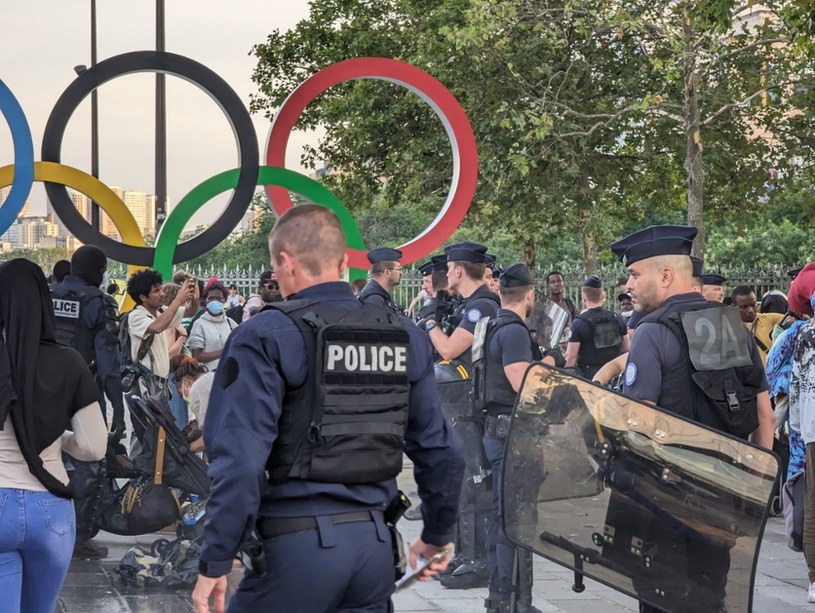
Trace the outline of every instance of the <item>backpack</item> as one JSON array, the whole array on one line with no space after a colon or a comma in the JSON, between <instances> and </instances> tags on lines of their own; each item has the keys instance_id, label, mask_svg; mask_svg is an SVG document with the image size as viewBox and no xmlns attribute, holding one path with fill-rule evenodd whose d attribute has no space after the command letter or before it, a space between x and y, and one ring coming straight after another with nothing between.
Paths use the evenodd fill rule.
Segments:
<instances>
[{"instance_id":1,"label":"backpack","mask_svg":"<svg viewBox=\"0 0 815 613\"><path fill-rule=\"evenodd\" d=\"M137 379L152 374L148 369L144 367L141 363L150 350L154 340L155 335L151 334L144 338L139 347L135 362L132 357L132 346L131 337L129 329L129 317L132 311L128 311L120 316L119 325L119 355L121 363L122 381L123 392L128 392L132 390Z\"/></svg>"}]
</instances>

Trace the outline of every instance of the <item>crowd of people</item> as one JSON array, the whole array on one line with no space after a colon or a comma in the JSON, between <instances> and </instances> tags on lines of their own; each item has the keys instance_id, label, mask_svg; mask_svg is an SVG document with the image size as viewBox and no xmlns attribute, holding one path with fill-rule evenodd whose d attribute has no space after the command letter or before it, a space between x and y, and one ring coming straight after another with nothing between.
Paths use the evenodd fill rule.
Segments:
<instances>
[{"instance_id":1,"label":"crowd of people","mask_svg":"<svg viewBox=\"0 0 815 613\"><path fill-rule=\"evenodd\" d=\"M752 287L739 285L726 292L727 278L705 271L702 261L690 256L696 229L683 226L651 226L610 246L629 273L612 284L617 310L608 309L605 282L594 274L581 281L579 306L566 296L563 274L555 270L539 280L520 262L501 267L485 246L472 241L451 245L421 264L422 292L406 310L391 298L403 275L401 251L386 246L369 251L369 280L346 283L345 239L336 216L321 206L301 205L281 216L269 238L271 268L260 276L256 291L245 299L216 277L205 282L180 270L167 282L152 268L130 275L125 290L136 308L120 317L114 297L119 286L100 289L108 261L98 247L84 246L53 270L50 287L39 267L23 259L0 264L0 466L0 517L14 538L0 541L0 558L14 571L0 574L0 592L16 599L21 610L52 610L71 558L103 559L108 551L93 541L108 461L126 451L125 394L166 397L177 429L201 428L204 436L190 437L190 450L207 459L211 484L194 603L197 612L223 601L234 560L242 553L247 572L231 603L232 610L258 610L273 599L284 610L387 610L396 577L405 570L391 533L409 503L395 486L405 452L414 463L413 517L425 523L421 535L403 553L412 568L420 557L430 561L421 578L437 575L446 589L489 587L488 613L533 613L531 558L503 535L501 488L507 426L528 365L539 361L771 450L789 451L787 477L806 475L803 549L810 574L809 602L815 602L815 476L815 381L815 332L810 320L815 304L815 263L790 272L791 287L758 297ZM691 359L695 347L726 338L743 361L700 364ZM738 424L698 388L698 380L736 390L729 412L741 412ZM702 338L671 322L699 310L712 313L710 337ZM641 611L684 610L683 605L642 595ZM689 577L704 575L715 584L722 571L699 559ZM724 584L712 590L715 608L724 602ZM545 299L535 299L538 281L547 288Z\"/></svg>"}]
</instances>

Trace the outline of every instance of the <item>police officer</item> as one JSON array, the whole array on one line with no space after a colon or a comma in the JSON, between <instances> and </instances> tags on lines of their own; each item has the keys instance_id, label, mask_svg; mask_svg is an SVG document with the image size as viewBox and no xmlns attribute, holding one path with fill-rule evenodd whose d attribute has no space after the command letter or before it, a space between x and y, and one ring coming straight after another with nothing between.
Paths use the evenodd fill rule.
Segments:
<instances>
[{"instance_id":1,"label":"police officer","mask_svg":"<svg viewBox=\"0 0 815 613\"><path fill-rule=\"evenodd\" d=\"M703 274L703 260L695 256L689 256L692 264L692 290L701 293L704 285Z\"/></svg>"},{"instance_id":2,"label":"police officer","mask_svg":"<svg viewBox=\"0 0 815 613\"><path fill-rule=\"evenodd\" d=\"M499 296L499 280L503 270L498 264L496 255L487 253L487 256L485 276L484 280L491 292L492 292L497 296Z\"/></svg>"},{"instance_id":3,"label":"police officer","mask_svg":"<svg viewBox=\"0 0 815 613\"><path fill-rule=\"evenodd\" d=\"M461 318L459 323L448 337L439 327L439 322L432 318L426 319L425 328L434 347L443 360L460 359L468 368L471 364L471 350L475 326L484 317L495 317L499 306L498 298L492 293L484 282L488 248L472 241L446 247L448 288L457 292L464 299L458 308Z\"/></svg>"},{"instance_id":4,"label":"police officer","mask_svg":"<svg viewBox=\"0 0 815 613\"><path fill-rule=\"evenodd\" d=\"M116 300L99 289L108 265L106 257L99 247L87 245L76 250L72 257L70 274L61 282L51 287L55 318L55 332L57 341L75 349L82 355L95 375L99 387L111 404L113 411L111 439L117 441L125 434L125 427L118 334L118 309ZM99 462L83 462L71 459L74 469L70 471L71 483L75 493L74 499L77 523L74 559L99 559L107 556L107 548L96 545L91 539L97 518L99 501L105 476L104 464ZM106 406L103 400L100 407Z\"/></svg>"},{"instance_id":5,"label":"police officer","mask_svg":"<svg viewBox=\"0 0 815 613\"><path fill-rule=\"evenodd\" d=\"M706 300L722 303L724 299L724 291L723 286L726 281L725 277L716 273L707 273L702 275L702 279L703 283L702 288L702 294Z\"/></svg>"},{"instance_id":6,"label":"police officer","mask_svg":"<svg viewBox=\"0 0 815 613\"><path fill-rule=\"evenodd\" d=\"M713 305L692 291L692 264L688 257L697 229L685 226L651 226L614 243L610 248L626 265L630 275L627 288L631 291L636 310L647 314L640 322L632 340L624 377L624 390L627 395L720 430L744 437L763 447L772 448L774 420L763 369L754 341L743 327L732 321L733 310ZM676 533L672 528L651 525L638 527L640 534L660 555L654 562L669 570L676 592L666 596L666 608L672 611L720 611L730 559L727 547ZM741 390L738 396L728 393L728 407L718 406L701 391L695 381L706 381L710 389ZM699 594L682 594L682 577L706 587L705 593L713 595L704 602ZM677 324L695 313L706 318L702 326ZM696 348L708 346L729 347L731 351L701 352ZM640 611L661 611L648 604L640 603ZM640 593L653 592L635 581L635 588ZM723 345L722 339L733 339Z\"/></svg>"},{"instance_id":7,"label":"police officer","mask_svg":"<svg viewBox=\"0 0 815 613\"><path fill-rule=\"evenodd\" d=\"M390 611L395 577L393 547L382 512L397 495L395 476L401 471L403 451L412 459L424 511L424 530L410 546L411 567L418 556L444 555L452 541L463 471L460 444L440 412L427 338L415 325L383 308L358 302L342 277L347 268L346 241L336 214L321 206L301 205L284 213L269 236L271 259L287 301L275 304L236 329L228 339L215 378L204 430L212 487L193 602L197 613L207 611L210 596L222 608L228 575L246 534L254 528L262 541L262 555L252 554L252 567L231 601L230 611L261 611L272 607L281 611ZM427 575L444 568L446 561L432 563Z\"/></svg>"},{"instance_id":8,"label":"police officer","mask_svg":"<svg viewBox=\"0 0 815 613\"><path fill-rule=\"evenodd\" d=\"M401 311L394 302L391 295L392 290L401 282L402 268L401 262L402 252L396 249L386 248L378 248L368 252L367 257L372 266L370 273L371 278L359 294L358 300L365 304L371 304L389 309L397 315L402 315Z\"/></svg>"},{"instance_id":9,"label":"police officer","mask_svg":"<svg viewBox=\"0 0 815 613\"><path fill-rule=\"evenodd\" d=\"M450 301L449 295L447 295L447 259L446 255L432 256L430 260L422 265L419 270L423 277L422 284L422 288L430 298L428 302L417 312L416 320L423 325L425 320L430 317L435 318L440 297L446 303ZM445 292L440 296L438 293Z\"/></svg>"},{"instance_id":10,"label":"police officer","mask_svg":"<svg viewBox=\"0 0 815 613\"><path fill-rule=\"evenodd\" d=\"M485 432L483 438L483 447L491 467L493 486L493 505L488 532L487 562L490 578L490 593L486 605L488 613L535 612L539 610L531 605L531 558L527 551L519 551L506 539L501 526L500 484L504 457L504 445L511 413L526 370L531 362L542 359L541 351L523 320L531 314L534 304L534 280L528 269L519 263L506 268L500 278L501 307L497 313L497 317L489 322L483 339L476 339L476 343L483 342L483 357L474 363L476 375L476 406L485 413ZM512 602L512 592L516 592L516 603Z\"/></svg>"},{"instance_id":11,"label":"police officer","mask_svg":"<svg viewBox=\"0 0 815 613\"><path fill-rule=\"evenodd\" d=\"M600 277L592 275L583 281L581 289L582 300L586 310L575 318L570 327L566 355L566 368L577 368L581 375L590 380L602 366L628 350L629 342L625 320L618 314L604 308L605 295Z\"/></svg>"}]
</instances>

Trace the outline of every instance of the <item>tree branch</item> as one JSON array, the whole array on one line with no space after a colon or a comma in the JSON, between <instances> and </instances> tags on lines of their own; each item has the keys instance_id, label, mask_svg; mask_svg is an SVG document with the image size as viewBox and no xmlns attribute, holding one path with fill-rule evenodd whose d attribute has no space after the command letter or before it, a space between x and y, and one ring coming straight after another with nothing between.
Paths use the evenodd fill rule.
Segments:
<instances>
[{"instance_id":1,"label":"tree branch","mask_svg":"<svg viewBox=\"0 0 815 613\"><path fill-rule=\"evenodd\" d=\"M780 83L771 85L758 90L740 101L729 103L721 107L711 115L704 120L700 122L700 126L707 126L730 109L743 107L752 100L771 90L778 89L799 82L798 80L791 80Z\"/></svg>"}]
</instances>

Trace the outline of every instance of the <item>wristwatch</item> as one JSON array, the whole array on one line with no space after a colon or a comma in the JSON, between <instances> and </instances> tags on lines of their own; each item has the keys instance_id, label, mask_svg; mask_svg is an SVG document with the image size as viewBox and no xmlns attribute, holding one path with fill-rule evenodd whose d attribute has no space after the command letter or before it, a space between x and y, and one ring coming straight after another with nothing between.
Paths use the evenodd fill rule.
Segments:
<instances>
[{"instance_id":1,"label":"wristwatch","mask_svg":"<svg viewBox=\"0 0 815 613\"><path fill-rule=\"evenodd\" d=\"M425 322L425 330L429 332L431 330L437 327L437 325L438 325L436 321L432 319L430 319Z\"/></svg>"}]
</instances>

